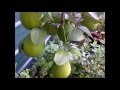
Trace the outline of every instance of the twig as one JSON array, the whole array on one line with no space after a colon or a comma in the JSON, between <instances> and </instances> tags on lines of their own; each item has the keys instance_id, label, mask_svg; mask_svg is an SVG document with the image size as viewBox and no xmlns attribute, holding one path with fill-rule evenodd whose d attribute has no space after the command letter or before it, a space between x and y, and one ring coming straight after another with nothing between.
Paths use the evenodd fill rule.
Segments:
<instances>
[{"instance_id":1,"label":"twig","mask_svg":"<svg viewBox=\"0 0 120 90\"><path fill-rule=\"evenodd\" d=\"M64 25L64 12L62 12L61 15L61 24Z\"/></svg>"},{"instance_id":2,"label":"twig","mask_svg":"<svg viewBox=\"0 0 120 90\"><path fill-rule=\"evenodd\" d=\"M64 12L62 12L61 15L61 25L64 26L65 21ZM64 28L63 30L64 34L63 32L64 36L64 41L65 39L64 45L66 48L66 36Z\"/></svg>"}]
</instances>

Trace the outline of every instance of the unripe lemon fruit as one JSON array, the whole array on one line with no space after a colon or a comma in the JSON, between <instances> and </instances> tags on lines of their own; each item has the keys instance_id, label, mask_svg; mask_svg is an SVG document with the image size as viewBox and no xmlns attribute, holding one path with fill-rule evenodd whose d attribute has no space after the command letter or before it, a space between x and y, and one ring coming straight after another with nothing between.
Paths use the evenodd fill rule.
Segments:
<instances>
[{"instance_id":1,"label":"unripe lemon fruit","mask_svg":"<svg viewBox=\"0 0 120 90\"><path fill-rule=\"evenodd\" d=\"M44 50L45 48L45 43L42 43L38 45L33 44L29 35L25 38L25 39L23 43L23 49L26 55L30 56L31 57L35 57L40 55L40 53L41 55Z\"/></svg>"},{"instance_id":2,"label":"unripe lemon fruit","mask_svg":"<svg viewBox=\"0 0 120 90\"><path fill-rule=\"evenodd\" d=\"M58 65L54 62L52 65L51 70L51 72L54 78L67 78L70 74L71 70L71 66L69 62L66 62L66 63L62 65Z\"/></svg>"},{"instance_id":3,"label":"unripe lemon fruit","mask_svg":"<svg viewBox=\"0 0 120 90\"><path fill-rule=\"evenodd\" d=\"M20 20L24 27L30 30L33 28L36 28L40 26L41 25L42 17L43 19L43 14L39 12L21 12L20 15Z\"/></svg>"}]
</instances>

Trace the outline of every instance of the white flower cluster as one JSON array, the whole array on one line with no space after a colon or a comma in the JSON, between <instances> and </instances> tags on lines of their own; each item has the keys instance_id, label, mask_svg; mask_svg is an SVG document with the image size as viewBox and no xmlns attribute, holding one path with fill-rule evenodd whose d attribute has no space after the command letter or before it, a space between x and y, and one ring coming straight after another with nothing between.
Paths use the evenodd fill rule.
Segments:
<instances>
[{"instance_id":1,"label":"white flower cluster","mask_svg":"<svg viewBox=\"0 0 120 90\"><path fill-rule=\"evenodd\" d=\"M48 52L53 53L59 49L59 45L57 44L52 43L54 42L50 42L50 44L46 46L45 50Z\"/></svg>"},{"instance_id":2,"label":"white flower cluster","mask_svg":"<svg viewBox=\"0 0 120 90\"><path fill-rule=\"evenodd\" d=\"M23 70L20 74L20 78L30 78L29 71L29 69L25 69L27 70Z\"/></svg>"}]
</instances>

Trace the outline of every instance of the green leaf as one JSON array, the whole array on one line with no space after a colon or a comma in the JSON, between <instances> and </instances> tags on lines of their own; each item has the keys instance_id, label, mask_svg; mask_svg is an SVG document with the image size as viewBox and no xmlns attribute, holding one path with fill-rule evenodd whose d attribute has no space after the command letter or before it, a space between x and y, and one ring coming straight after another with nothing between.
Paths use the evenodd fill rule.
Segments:
<instances>
[{"instance_id":1,"label":"green leaf","mask_svg":"<svg viewBox=\"0 0 120 90\"><path fill-rule=\"evenodd\" d=\"M30 33L30 35L32 42L36 45L38 45L45 41L45 40L47 33L46 31L38 28L33 28Z\"/></svg>"},{"instance_id":2,"label":"green leaf","mask_svg":"<svg viewBox=\"0 0 120 90\"><path fill-rule=\"evenodd\" d=\"M75 29L73 30L69 33L67 38L69 42L70 41L82 41L84 38L82 31L79 29Z\"/></svg>"},{"instance_id":3,"label":"green leaf","mask_svg":"<svg viewBox=\"0 0 120 90\"><path fill-rule=\"evenodd\" d=\"M92 38L93 38L93 37L90 31L87 27L83 26L78 27L83 31L89 36Z\"/></svg>"},{"instance_id":4,"label":"green leaf","mask_svg":"<svg viewBox=\"0 0 120 90\"><path fill-rule=\"evenodd\" d=\"M65 63L69 61L70 57L68 52L62 50L58 50L55 54L54 61L57 65L63 65Z\"/></svg>"},{"instance_id":5,"label":"green leaf","mask_svg":"<svg viewBox=\"0 0 120 90\"><path fill-rule=\"evenodd\" d=\"M52 20L48 14L49 13L44 13L44 18L43 16L42 22L45 23L49 21L53 21Z\"/></svg>"},{"instance_id":6,"label":"green leaf","mask_svg":"<svg viewBox=\"0 0 120 90\"><path fill-rule=\"evenodd\" d=\"M58 29L58 36L60 39L61 40L64 42L66 42L66 38L65 29L63 25L60 25Z\"/></svg>"},{"instance_id":7,"label":"green leaf","mask_svg":"<svg viewBox=\"0 0 120 90\"><path fill-rule=\"evenodd\" d=\"M90 18L91 20L97 23L101 23L102 25L102 23L99 19L95 14L94 12L85 12L84 16L82 17L86 16Z\"/></svg>"},{"instance_id":8,"label":"green leaf","mask_svg":"<svg viewBox=\"0 0 120 90\"><path fill-rule=\"evenodd\" d=\"M64 24L65 34L67 36L69 32L75 29L73 25L74 24Z\"/></svg>"},{"instance_id":9,"label":"green leaf","mask_svg":"<svg viewBox=\"0 0 120 90\"><path fill-rule=\"evenodd\" d=\"M54 21L54 19L52 17L52 13L50 12L48 12L49 17Z\"/></svg>"}]
</instances>

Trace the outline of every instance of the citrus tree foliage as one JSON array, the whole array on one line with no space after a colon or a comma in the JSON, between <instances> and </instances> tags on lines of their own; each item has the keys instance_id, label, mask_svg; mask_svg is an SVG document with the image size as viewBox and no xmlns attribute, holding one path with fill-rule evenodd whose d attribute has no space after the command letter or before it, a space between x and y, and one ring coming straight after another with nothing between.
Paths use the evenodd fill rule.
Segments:
<instances>
[{"instance_id":1,"label":"citrus tree foliage","mask_svg":"<svg viewBox=\"0 0 120 90\"><path fill-rule=\"evenodd\" d=\"M96 33L96 29L100 32L101 32L99 27L103 26L105 17L103 17L97 12L98 13L86 12L21 12L20 17L21 22L25 28L26 28L31 31L30 32L20 44L19 49L25 53L27 55L36 59L36 62L34 62L32 67L29 71L28 69L22 71L20 75L21 77L26 78L31 78L29 77L36 78L48 78L52 77L57 76L57 78L63 78L67 76L69 78L95 78L99 77L104 78L105 76L105 53L105 49L104 44L105 38L103 33L101 34ZM49 42L46 46L43 46L47 35L51 35L53 38L53 40ZM56 65L56 67L58 67L62 68L63 65L64 69L60 70L56 75L52 75L55 74L56 69L52 68L52 73L51 71L51 67ZM64 66L68 62L69 62L71 66L67 69L65 67L67 66ZM66 75L64 72L68 71L66 70L70 70L70 74ZM64 74L58 75L58 74L61 70ZM29 37L29 41L27 40L28 36ZM26 42L29 42L29 44L26 44ZM101 14L104 16L104 13ZM64 75L66 76L61 76Z\"/></svg>"},{"instance_id":2,"label":"citrus tree foliage","mask_svg":"<svg viewBox=\"0 0 120 90\"><path fill-rule=\"evenodd\" d=\"M70 58L71 68L72 70L70 76L67 78L105 78L105 49L104 45L98 45L96 41L92 43L88 43L89 39L86 39L84 43L80 49L78 48L79 52L80 50L81 58L78 53L78 55L74 53L69 52L70 56L71 60ZM50 71L54 55L54 54L57 50L57 48L58 50L60 45L63 49L64 48L63 44L60 44L63 43L59 40L60 43L59 44L56 44L55 40L53 40L53 41L49 43L46 47L44 54L41 56L36 58L35 57L36 61L33 65L30 71L30 77L35 78L52 78L51 72ZM77 45L76 45L72 43L69 45L75 48L76 47L77 49Z\"/></svg>"}]
</instances>

